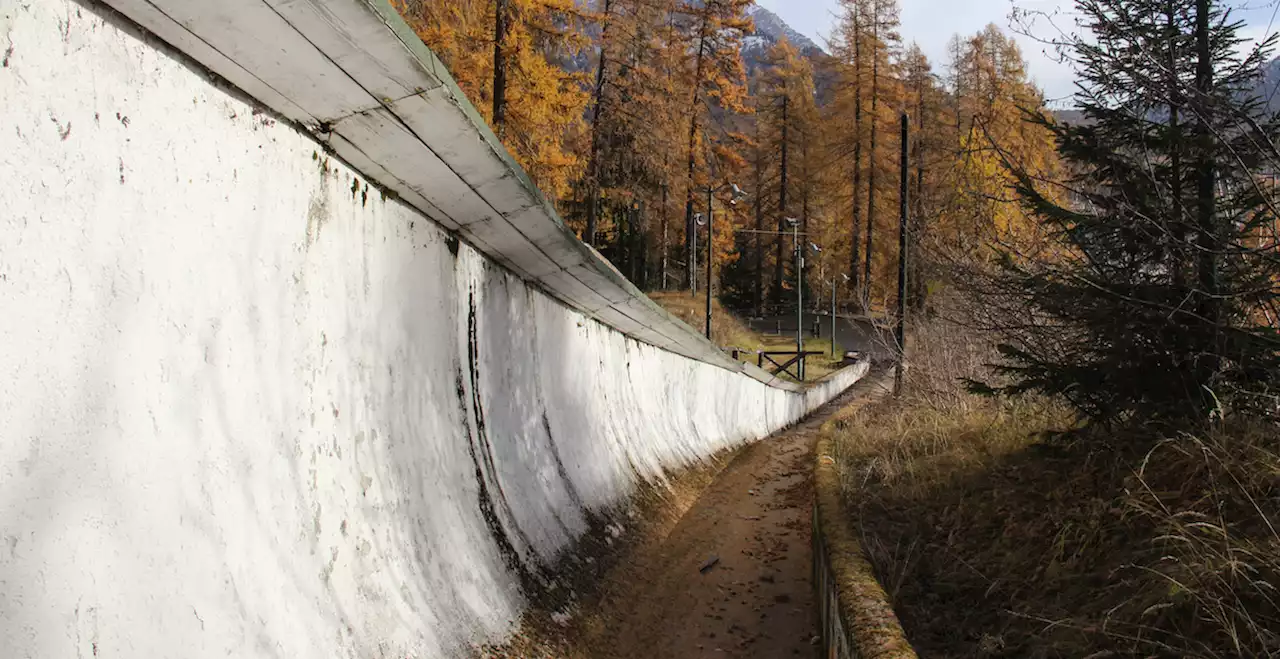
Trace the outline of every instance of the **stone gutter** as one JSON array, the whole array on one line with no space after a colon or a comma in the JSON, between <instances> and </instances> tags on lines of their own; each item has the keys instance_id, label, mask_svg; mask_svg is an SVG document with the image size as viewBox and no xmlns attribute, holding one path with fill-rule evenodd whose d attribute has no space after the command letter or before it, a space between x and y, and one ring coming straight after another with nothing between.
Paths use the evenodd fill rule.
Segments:
<instances>
[{"instance_id":1,"label":"stone gutter","mask_svg":"<svg viewBox=\"0 0 1280 659\"><path fill-rule=\"evenodd\" d=\"M854 533L851 518L841 494L840 476L833 457L833 439L824 436L819 439L816 450L813 534L814 577L823 651L822 656L832 659L915 659L917 655L908 641L887 594L877 579L873 569Z\"/></svg>"}]
</instances>

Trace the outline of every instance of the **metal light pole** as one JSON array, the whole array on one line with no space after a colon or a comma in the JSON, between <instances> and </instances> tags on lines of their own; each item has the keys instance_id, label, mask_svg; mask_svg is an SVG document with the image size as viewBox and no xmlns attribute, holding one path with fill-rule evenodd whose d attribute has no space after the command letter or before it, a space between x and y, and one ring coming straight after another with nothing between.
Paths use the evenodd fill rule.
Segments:
<instances>
[{"instance_id":1,"label":"metal light pole","mask_svg":"<svg viewBox=\"0 0 1280 659\"><path fill-rule=\"evenodd\" d=\"M713 196L716 191L727 187L731 188L732 194L728 204L734 205L746 194L735 184L727 183L717 188L709 186L706 188L707 196L707 219L708 233L707 244L706 277L705 326L705 336L710 341L712 337L712 321L713 273L714 255L713 251L714 225Z\"/></svg>"},{"instance_id":2,"label":"metal light pole","mask_svg":"<svg viewBox=\"0 0 1280 659\"><path fill-rule=\"evenodd\" d=\"M690 255L690 261L687 265L690 272L690 287L691 296L696 295L697 291L697 256L698 252L697 243L697 228L704 222L702 213L697 213L693 216L692 237L692 249Z\"/></svg>"},{"instance_id":3,"label":"metal light pole","mask_svg":"<svg viewBox=\"0 0 1280 659\"><path fill-rule=\"evenodd\" d=\"M803 264L803 248L799 242L799 220L789 217L784 219L793 228L793 240L795 252L797 274L796 279L797 307L797 321L796 344L797 356L803 355L803 312L802 308ZM804 379L804 359L800 356L798 371L802 382Z\"/></svg>"},{"instance_id":4,"label":"metal light pole","mask_svg":"<svg viewBox=\"0 0 1280 659\"><path fill-rule=\"evenodd\" d=\"M713 247L714 229L713 188L709 185L707 189L707 206L708 226L706 269L705 331L705 336L709 342L712 337L712 324L713 264L714 260Z\"/></svg>"},{"instance_id":5,"label":"metal light pole","mask_svg":"<svg viewBox=\"0 0 1280 659\"><path fill-rule=\"evenodd\" d=\"M834 280L830 282L831 286L830 326L830 355L833 359L836 355L836 344L835 340L836 330L836 286Z\"/></svg>"}]
</instances>

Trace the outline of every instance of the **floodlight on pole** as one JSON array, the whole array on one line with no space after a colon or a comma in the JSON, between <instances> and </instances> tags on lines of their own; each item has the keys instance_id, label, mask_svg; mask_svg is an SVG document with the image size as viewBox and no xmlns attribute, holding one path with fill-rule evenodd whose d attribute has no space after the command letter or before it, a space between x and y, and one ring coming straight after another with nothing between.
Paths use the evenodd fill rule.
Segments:
<instances>
[{"instance_id":1,"label":"floodlight on pole","mask_svg":"<svg viewBox=\"0 0 1280 659\"><path fill-rule=\"evenodd\" d=\"M731 195L728 203L735 206L739 200L746 197L746 193L734 183L727 183L717 187L709 186L705 188L707 195L707 207L706 224L708 228L707 246L705 324L705 336L710 341L712 336L712 312L714 249L714 193L725 188L730 188Z\"/></svg>"},{"instance_id":2,"label":"floodlight on pole","mask_svg":"<svg viewBox=\"0 0 1280 659\"><path fill-rule=\"evenodd\" d=\"M692 244L693 248L690 255L690 262L688 266L692 275L690 276L691 290L690 288L691 295L696 295L697 291L697 256L698 252L697 245L697 227L705 224L703 213L695 213L693 217L694 223L693 227Z\"/></svg>"}]
</instances>

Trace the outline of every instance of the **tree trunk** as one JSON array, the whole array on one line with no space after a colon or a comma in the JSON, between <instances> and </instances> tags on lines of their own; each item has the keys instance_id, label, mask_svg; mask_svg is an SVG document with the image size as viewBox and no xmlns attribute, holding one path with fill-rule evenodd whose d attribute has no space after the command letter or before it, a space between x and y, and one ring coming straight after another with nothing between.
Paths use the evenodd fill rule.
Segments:
<instances>
[{"instance_id":1,"label":"tree trunk","mask_svg":"<svg viewBox=\"0 0 1280 659\"><path fill-rule=\"evenodd\" d=\"M1219 335L1221 308L1217 263L1219 249L1215 219L1216 209L1215 186L1216 173L1213 155L1213 129L1208 123L1213 115L1213 66L1210 42L1210 0L1197 0L1196 52L1197 56L1196 81L1198 112L1200 118L1197 173L1197 225L1198 277L1202 295L1200 314L1213 326L1210 331L1214 336ZM1211 355L1219 354L1214 345L1205 345L1206 352ZM1214 359L1211 370L1216 372L1218 359Z\"/></svg>"},{"instance_id":2,"label":"tree trunk","mask_svg":"<svg viewBox=\"0 0 1280 659\"><path fill-rule=\"evenodd\" d=\"M644 284L641 278L643 260L642 260L644 237L643 228L641 224L642 213L639 205L633 202L631 212L629 213L631 238L628 260L630 267L632 284L643 288Z\"/></svg>"},{"instance_id":3,"label":"tree trunk","mask_svg":"<svg viewBox=\"0 0 1280 659\"><path fill-rule=\"evenodd\" d=\"M873 260L876 188L875 184L877 147L879 90L878 86L879 64L878 21L879 23L878 3L873 2L872 17L872 49L873 69L871 93L872 98L870 136L870 148L868 172L868 192L866 246L864 276L864 307L869 307L872 283L872 264Z\"/></svg>"},{"instance_id":4,"label":"tree trunk","mask_svg":"<svg viewBox=\"0 0 1280 659\"><path fill-rule=\"evenodd\" d=\"M779 197L779 205L777 229L780 233L775 236L775 257L774 284L772 295L776 302L782 299L784 268L784 241L781 233L785 232L785 222L787 211L788 166L788 114L789 98L784 94L782 108L781 143L781 163Z\"/></svg>"},{"instance_id":5,"label":"tree trunk","mask_svg":"<svg viewBox=\"0 0 1280 659\"><path fill-rule=\"evenodd\" d=\"M598 205L600 185L599 160L600 125L603 113L603 93L606 81L608 34L613 0L604 0L603 9L603 20L600 39L601 46L593 94L593 110L588 171L588 191L586 232L585 239L588 244L594 246L597 231Z\"/></svg>"},{"instance_id":6,"label":"tree trunk","mask_svg":"<svg viewBox=\"0 0 1280 659\"><path fill-rule=\"evenodd\" d=\"M800 240L803 246L813 241L809 234L810 200L810 185L809 156L807 134L802 124L800 132L801 142L801 169L800 190L802 198L801 221L801 232L805 236ZM806 267L804 276L799 280L806 283L811 280L808 273L812 270ZM805 258L803 263L808 264L809 259ZM805 299L810 298L806 294Z\"/></svg>"},{"instance_id":7,"label":"tree trunk","mask_svg":"<svg viewBox=\"0 0 1280 659\"><path fill-rule=\"evenodd\" d=\"M1177 299L1182 299L1186 293L1186 256L1185 252L1187 233L1182 184L1182 143L1180 117L1181 104L1180 99L1181 91L1177 73L1178 38L1182 35L1176 21L1177 15L1174 0L1167 0L1168 60L1169 110L1170 114L1169 129L1171 134L1169 187L1173 205L1172 243L1169 255L1170 265Z\"/></svg>"},{"instance_id":8,"label":"tree trunk","mask_svg":"<svg viewBox=\"0 0 1280 659\"><path fill-rule=\"evenodd\" d=\"M505 116L506 60L504 52L504 43L506 38L508 26L509 0L495 0L495 21L493 67L493 101L492 106L493 124L495 132L500 139L504 138L505 128Z\"/></svg>"},{"instance_id":9,"label":"tree trunk","mask_svg":"<svg viewBox=\"0 0 1280 659\"><path fill-rule=\"evenodd\" d=\"M693 290L696 274L693 267L694 249L694 194L695 190L696 142L698 123L698 102L702 81L707 35L707 17L704 13L700 30L699 46L696 59L694 84L690 106L690 127L688 143L687 175L685 219L685 241L686 285L689 290Z\"/></svg>"},{"instance_id":10,"label":"tree trunk","mask_svg":"<svg viewBox=\"0 0 1280 659\"><path fill-rule=\"evenodd\" d=\"M669 242L668 234L669 226L669 212L668 185L663 182L662 189L661 236L659 274L659 288L664 291L668 289L668 276ZM664 172L668 171L664 165Z\"/></svg>"},{"instance_id":11,"label":"tree trunk","mask_svg":"<svg viewBox=\"0 0 1280 659\"><path fill-rule=\"evenodd\" d=\"M854 27L854 149L851 243L851 258L849 272L851 290L855 295L856 303L860 304L863 297L860 290L861 253L860 248L862 240L861 212L862 108L861 73L862 69L860 36L861 28L859 21L860 6L855 6Z\"/></svg>"},{"instance_id":12,"label":"tree trunk","mask_svg":"<svg viewBox=\"0 0 1280 659\"><path fill-rule=\"evenodd\" d=\"M763 233L765 225L764 221L763 168L763 156L764 150L761 143L760 122L757 117L756 126L755 165L754 180L755 202L755 233L752 238L753 258L752 278L753 306L754 315L760 316L762 311L763 297L763 285L765 274L763 270Z\"/></svg>"},{"instance_id":13,"label":"tree trunk","mask_svg":"<svg viewBox=\"0 0 1280 659\"><path fill-rule=\"evenodd\" d=\"M912 199L914 209L909 224L910 235L908 264L910 269L909 285L911 308L917 313L925 308L927 291L923 277L923 270L919 253L919 243L923 234L924 214L923 187L925 172L923 159L924 145L924 133L925 93L928 82L927 72L922 67L918 80L916 122L913 147L914 153L913 158L916 168L915 194Z\"/></svg>"}]
</instances>

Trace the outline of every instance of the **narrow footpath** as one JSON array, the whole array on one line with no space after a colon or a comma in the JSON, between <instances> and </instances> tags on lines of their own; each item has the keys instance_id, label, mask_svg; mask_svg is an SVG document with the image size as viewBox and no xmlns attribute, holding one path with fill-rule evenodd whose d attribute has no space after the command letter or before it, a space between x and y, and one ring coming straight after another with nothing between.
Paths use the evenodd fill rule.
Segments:
<instances>
[{"instance_id":1,"label":"narrow footpath","mask_svg":"<svg viewBox=\"0 0 1280 659\"><path fill-rule=\"evenodd\" d=\"M820 426L840 410L861 403L867 388L861 383L795 427L742 449L700 494L666 536L640 544L610 573L598 602L591 608L589 628L572 643L571 656L621 659L752 658L817 657L817 613L813 602L811 540L813 449Z\"/></svg>"}]
</instances>

